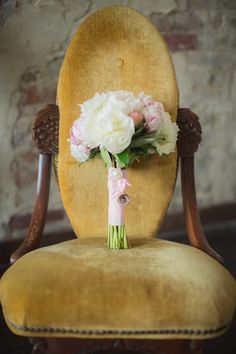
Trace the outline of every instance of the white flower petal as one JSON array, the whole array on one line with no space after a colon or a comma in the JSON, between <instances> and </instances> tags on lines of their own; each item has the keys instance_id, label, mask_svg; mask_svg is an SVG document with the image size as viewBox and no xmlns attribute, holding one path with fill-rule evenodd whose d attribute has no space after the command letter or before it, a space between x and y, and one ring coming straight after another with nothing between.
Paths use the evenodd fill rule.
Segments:
<instances>
[{"instance_id":1,"label":"white flower petal","mask_svg":"<svg viewBox=\"0 0 236 354\"><path fill-rule=\"evenodd\" d=\"M70 150L72 157L76 159L78 161L82 163L88 160L90 156L90 152L88 148L86 146L80 145L71 144L70 146Z\"/></svg>"},{"instance_id":2,"label":"white flower petal","mask_svg":"<svg viewBox=\"0 0 236 354\"><path fill-rule=\"evenodd\" d=\"M166 154L168 154L175 151L177 137L179 129L176 123L172 123L172 122L168 113L166 111L164 114L164 120L161 126L158 130L156 134L156 138L153 144L156 148L159 155Z\"/></svg>"},{"instance_id":3,"label":"white flower petal","mask_svg":"<svg viewBox=\"0 0 236 354\"><path fill-rule=\"evenodd\" d=\"M128 116L117 110L109 111L104 113L103 120L108 122L104 128L103 132L104 132L101 144L110 152L114 154L120 153L126 149L129 145L131 141L133 135L135 131L134 124L133 120Z\"/></svg>"}]
</instances>

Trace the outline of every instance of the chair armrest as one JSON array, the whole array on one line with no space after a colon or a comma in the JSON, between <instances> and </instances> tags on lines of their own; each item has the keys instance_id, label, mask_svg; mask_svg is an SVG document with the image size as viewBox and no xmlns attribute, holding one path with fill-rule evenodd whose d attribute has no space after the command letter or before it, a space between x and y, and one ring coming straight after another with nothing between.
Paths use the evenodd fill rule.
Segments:
<instances>
[{"instance_id":1,"label":"chair armrest","mask_svg":"<svg viewBox=\"0 0 236 354\"><path fill-rule=\"evenodd\" d=\"M33 139L37 148L39 149L39 157L38 174L36 200L35 205L28 231L24 240L18 249L11 255L10 260L11 264L15 263L20 257L38 247L42 236L46 218L48 204L50 185L52 161L53 155L58 154L58 141L59 119L59 111L57 105L47 105L45 108L38 112L33 127Z\"/></svg>"},{"instance_id":2,"label":"chair armrest","mask_svg":"<svg viewBox=\"0 0 236 354\"><path fill-rule=\"evenodd\" d=\"M202 226L199 214L196 196L194 172L194 155L198 148L199 144L201 141L201 135L202 131L198 116L190 110L186 108L180 108L178 111L177 121L180 129L177 145L179 155L181 159L181 175L182 193L185 218L189 241L191 245L202 250L217 260L218 262L223 263L223 258L212 249L205 236Z\"/></svg>"}]
</instances>

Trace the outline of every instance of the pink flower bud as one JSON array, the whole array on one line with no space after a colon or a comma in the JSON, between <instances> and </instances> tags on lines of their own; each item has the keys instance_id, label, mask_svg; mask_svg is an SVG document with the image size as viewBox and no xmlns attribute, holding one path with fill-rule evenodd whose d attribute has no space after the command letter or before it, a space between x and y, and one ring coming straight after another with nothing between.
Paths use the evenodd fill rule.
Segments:
<instances>
[{"instance_id":1,"label":"pink flower bud","mask_svg":"<svg viewBox=\"0 0 236 354\"><path fill-rule=\"evenodd\" d=\"M135 111L132 112L128 115L133 119L135 127L139 126L140 124L143 120L143 114L139 112Z\"/></svg>"}]
</instances>

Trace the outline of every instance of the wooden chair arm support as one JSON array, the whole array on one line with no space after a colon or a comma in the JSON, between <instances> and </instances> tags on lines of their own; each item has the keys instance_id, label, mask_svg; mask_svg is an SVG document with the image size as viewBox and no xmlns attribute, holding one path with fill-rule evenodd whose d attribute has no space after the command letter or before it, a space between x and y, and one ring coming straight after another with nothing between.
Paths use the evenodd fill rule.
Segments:
<instances>
[{"instance_id":1,"label":"wooden chair arm support","mask_svg":"<svg viewBox=\"0 0 236 354\"><path fill-rule=\"evenodd\" d=\"M181 170L182 192L184 209L186 224L189 240L191 245L202 250L217 260L218 262L223 263L223 258L212 249L207 240L203 231L198 210L195 187L194 168L194 157L181 157Z\"/></svg>"},{"instance_id":2,"label":"wooden chair arm support","mask_svg":"<svg viewBox=\"0 0 236 354\"><path fill-rule=\"evenodd\" d=\"M20 257L38 247L42 236L46 218L48 204L52 162L52 156L58 153L58 142L59 120L59 113L58 106L51 103L37 113L33 126L33 139L36 146L40 150L39 159L37 189L37 193L35 207L32 215L30 225L26 237L21 245L12 255L10 259L10 263L15 263Z\"/></svg>"},{"instance_id":3,"label":"wooden chair arm support","mask_svg":"<svg viewBox=\"0 0 236 354\"><path fill-rule=\"evenodd\" d=\"M39 156L38 179L37 184L37 192L36 201L29 228L26 236L23 242L17 250L11 255L10 262L15 263L20 257L38 247L42 236L46 218L48 204L50 184L51 170L52 160L52 156L40 153Z\"/></svg>"},{"instance_id":4,"label":"wooden chair arm support","mask_svg":"<svg viewBox=\"0 0 236 354\"><path fill-rule=\"evenodd\" d=\"M209 244L204 234L198 210L196 196L194 172L194 154L197 150L201 139L201 128L198 117L188 109L184 108L178 109L178 123L180 130L177 145L179 155L181 159L181 178L183 202L186 224L189 240L191 245L202 250L217 260L218 262L223 263L223 258L214 251Z\"/></svg>"}]
</instances>

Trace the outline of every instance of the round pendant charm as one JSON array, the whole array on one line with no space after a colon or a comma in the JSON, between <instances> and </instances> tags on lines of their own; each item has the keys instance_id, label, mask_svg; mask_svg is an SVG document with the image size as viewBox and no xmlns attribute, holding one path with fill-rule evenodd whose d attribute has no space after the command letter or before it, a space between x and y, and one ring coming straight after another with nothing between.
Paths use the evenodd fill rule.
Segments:
<instances>
[{"instance_id":1,"label":"round pendant charm","mask_svg":"<svg viewBox=\"0 0 236 354\"><path fill-rule=\"evenodd\" d=\"M120 204L121 205L125 206L129 204L130 203L130 199L128 195L126 194L121 194L120 196L119 194L118 201Z\"/></svg>"}]
</instances>

